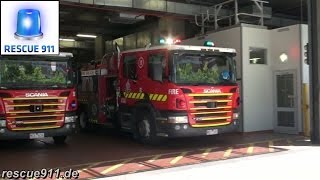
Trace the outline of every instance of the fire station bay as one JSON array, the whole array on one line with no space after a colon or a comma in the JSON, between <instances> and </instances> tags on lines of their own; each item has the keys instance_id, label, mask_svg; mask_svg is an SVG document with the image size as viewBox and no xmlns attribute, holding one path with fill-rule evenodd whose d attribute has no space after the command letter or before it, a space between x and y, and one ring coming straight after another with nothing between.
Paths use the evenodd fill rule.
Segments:
<instances>
[{"instance_id":1,"label":"fire station bay","mask_svg":"<svg viewBox=\"0 0 320 180\"><path fill-rule=\"evenodd\" d=\"M61 0L57 1L1 1L0 109L0 179L162 179L194 178L229 179L315 179L320 160L319 139L319 95L318 30L320 22L320 2L315 0Z\"/></svg>"}]
</instances>

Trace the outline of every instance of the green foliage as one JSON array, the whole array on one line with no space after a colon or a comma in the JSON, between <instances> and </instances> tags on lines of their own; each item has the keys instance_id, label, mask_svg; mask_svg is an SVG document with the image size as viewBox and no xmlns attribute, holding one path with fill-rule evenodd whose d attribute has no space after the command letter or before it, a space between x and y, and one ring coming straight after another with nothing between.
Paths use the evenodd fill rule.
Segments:
<instances>
[{"instance_id":1,"label":"green foliage","mask_svg":"<svg viewBox=\"0 0 320 180\"><path fill-rule=\"evenodd\" d=\"M1 82L4 83L21 83L23 84L27 82L28 83L45 84L64 84L66 83L66 79L64 74L63 73L58 71L54 72L50 71L51 72L43 72L43 69L39 66L33 66L29 63L13 64L7 64L3 63L0 70L1 76Z\"/></svg>"},{"instance_id":2,"label":"green foliage","mask_svg":"<svg viewBox=\"0 0 320 180\"><path fill-rule=\"evenodd\" d=\"M193 64L188 63L186 64L181 64L177 66L177 77L181 82L194 83L202 82L205 83L218 83L219 79L219 72L218 67L214 66L215 67L208 68L208 64L207 63L201 68L200 68L196 71L193 70L192 65Z\"/></svg>"}]
</instances>

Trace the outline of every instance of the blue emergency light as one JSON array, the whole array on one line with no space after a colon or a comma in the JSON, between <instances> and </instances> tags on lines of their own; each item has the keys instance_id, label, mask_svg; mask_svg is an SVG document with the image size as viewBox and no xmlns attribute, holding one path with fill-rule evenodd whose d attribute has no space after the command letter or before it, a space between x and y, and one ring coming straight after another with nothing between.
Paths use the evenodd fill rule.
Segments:
<instances>
[{"instance_id":1,"label":"blue emergency light","mask_svg":"<svg viewBox=\"0 0 320 180\"><path fill-rule=\"evenodd\" d=\"M164 38L160 38L160 44L165 44L166 42Z\"/></svg>"},{"instance_id":2,"label":"blue emergency light","mask_svg":"<svg viewBox=\"0 0 320 180\"><path fill-rule=\"evenodd\" d=\"M204 46L213 47L214 47L215 43L214 45L214 42L210 41L205 41Z\"/></svg>"},{"instance_id":3,"label":"blue emergency light","mask_svg":"<svg viewBox=\"0 0 320 180\"><path fill-rule=\"evenodd\" d=\"M32 9L22 9L18 11L17 22L17 30L15 34L15 39L32 40L40 39L43 37L43 33L41 31L41 26L40 13L38 10Z\"/></svg>"}]
</instances>

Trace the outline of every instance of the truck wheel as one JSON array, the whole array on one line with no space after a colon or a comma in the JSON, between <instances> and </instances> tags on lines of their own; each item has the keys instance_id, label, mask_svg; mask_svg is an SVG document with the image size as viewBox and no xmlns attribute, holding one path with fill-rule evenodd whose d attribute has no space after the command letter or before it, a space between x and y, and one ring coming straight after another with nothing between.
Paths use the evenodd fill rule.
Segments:
<instances>
[{"instance_id":1,"label":"truck wheel","mask_svg":"<svg viewBox=\"0 0 320 180\"><path fill-rule=\"evenodd\" d=\"M80 115L79 122L80 130L83 131L87 130L88 128L88 119L86 113L82 112Z\"/></svg>"},{"instance_id":2,"label":"truck wheel","mask_svg":"<svg viewBox=\"0 0 320 180\"><path fill-rule=\"evenodd\" d=\"M121 116L120 112L115 112L112 117L112 118L111 122L113 126L117 131L121 131L121 125L120 120L121 122L120 118L121 120Z\"/></svg>"},{"instance_id":3,"label":"truck wheel","mask_svg":"<svg viewBox=\"0 0 320 180\"><path fill-rule=\"evenodd\" d=\"M159 137L156 136L156 132L155 119L154 115L150 111L142 110L138 110L136 117L136 137L138 140L139 141L144 144L157 145L161 143L162 143L163 138Z\"/></svg>"},{"instance_id":4,"label":"truck wheel","mask_svg":"<svg viewBox=\"0 0 320 180\"><path fill-rule=\"evenodd\" d=\"M60 145L65 144L65 141L67 137L65 136L56 136L54 137L53 138L54 142L56 145Z\"/></svg>"}]
</instances>

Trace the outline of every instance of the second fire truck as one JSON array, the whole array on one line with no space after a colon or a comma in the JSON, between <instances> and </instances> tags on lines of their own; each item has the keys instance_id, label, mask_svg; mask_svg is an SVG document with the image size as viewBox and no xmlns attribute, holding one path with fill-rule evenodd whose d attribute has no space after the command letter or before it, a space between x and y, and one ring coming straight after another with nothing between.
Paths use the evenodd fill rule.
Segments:
<instances>
[{"instance_id":1,"label":"second fire truck","mask_svg":"<svg viewBox=\"0 0 320 180\"><path fill-rule=\"evenodd\" d=\"M237 52L233 49L203 46L169 45L158 46L119 52L113 54L105 57L99 62L92 63L81 70L81 82L78 89L80 106L80 127L84 129L93 124L107 125L112 124L121 129L133 133L138 140L144 143L156 143L166 138L211 135L237 131L239 112L239 88L236 82L236 64L234 58Z\"/></svg>"},{"instance_id":2,"label":"second fire truck","mask_svg":"<svg viewBox=\"0 0 320 180\"><path fill-rule=\"evenodd\" d=\"M35 139L49 137L53 137L55 143L60 144L64 143L66 138L77 130L77 116L76 112L78 105L75 88L74 75L72 69L72 59L73 55L70 53L61 53L57 55L46 56L42 55L32 56L0 56L0 140L7 139Z\"/></svg>"}]
</instances>

